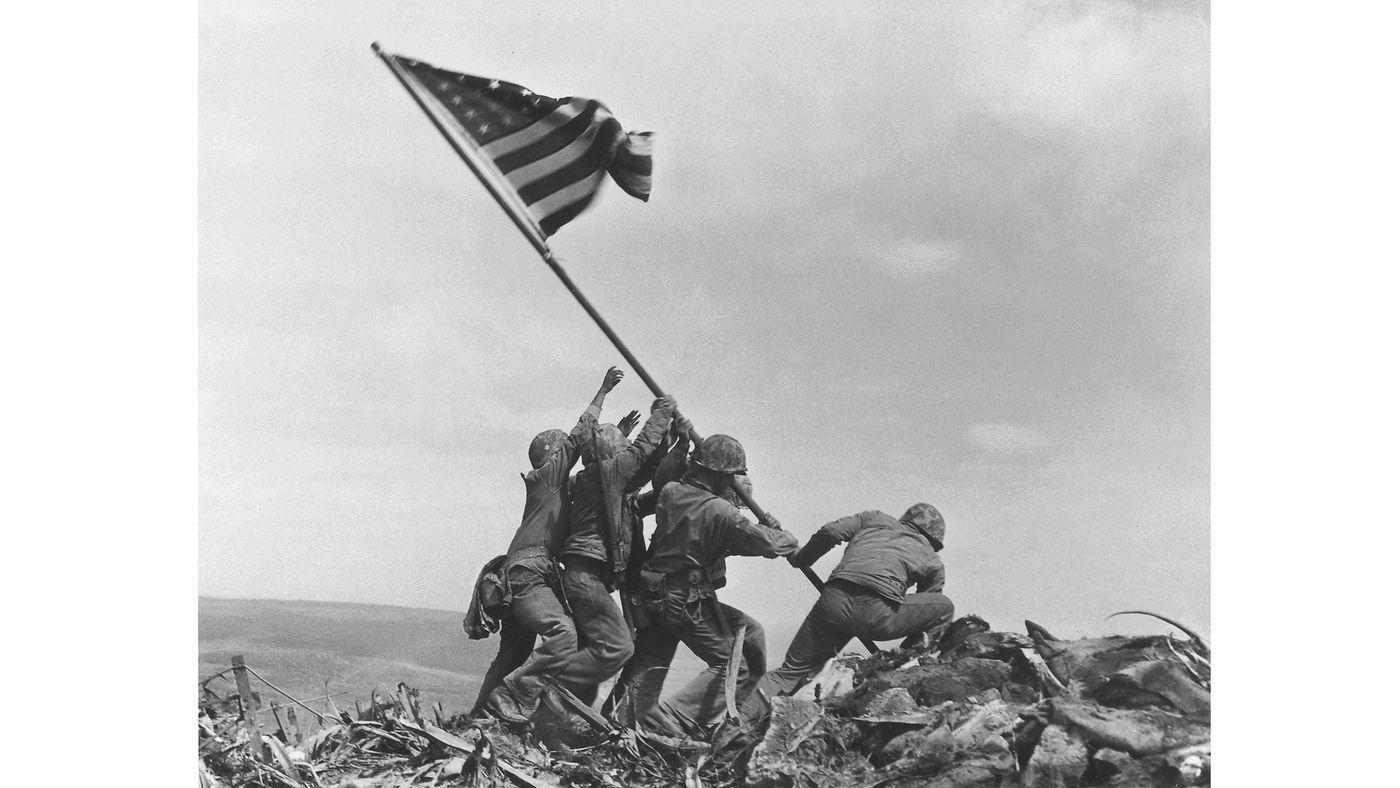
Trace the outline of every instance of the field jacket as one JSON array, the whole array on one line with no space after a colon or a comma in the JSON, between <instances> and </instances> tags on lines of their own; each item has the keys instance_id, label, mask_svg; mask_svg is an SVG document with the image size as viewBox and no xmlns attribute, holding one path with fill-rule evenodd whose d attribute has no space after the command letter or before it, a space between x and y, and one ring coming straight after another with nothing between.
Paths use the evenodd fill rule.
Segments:
<instances>
[{"instance_id":1,"label":"field jacket","mask_svg":"<svg viewBox=\"0 0 1400 788\"><path fill-rule=\"evenodd\" d=\"M915 527L881 512L872 510L839 519L822 526L793 558L794 565L809 566L839 543L849 542L841 561L830 575L829 580L840 579L870 589L884 598L899 602L910 585L918 583L917 592L942 592L945 579L945 572L941 559L926 538Z\"/></svg>"}]
</instances>

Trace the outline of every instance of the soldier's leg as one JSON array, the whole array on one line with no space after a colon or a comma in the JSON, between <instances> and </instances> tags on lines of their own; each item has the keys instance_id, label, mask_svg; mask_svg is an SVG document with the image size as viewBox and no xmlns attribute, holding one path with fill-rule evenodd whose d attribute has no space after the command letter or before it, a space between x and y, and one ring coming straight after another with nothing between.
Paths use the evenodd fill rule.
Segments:
<instances>
[{"instance_id":1,"label":"soldier's leg","mask_svg":"<svg viewBox=\"0 0 1400 788\"><path fill-rule=\"evenodd\" d=\"M614 710L614 718L623 725L639 722L673 736L676 732L660 712L659 705L663 686L679 642L678 636L664 622L658 621L638 630L634 655L628 666L626 685L621 687L618 701Z\"/></svg>"},{"instance_id":2,"label":"soldier's leg","mask_svg":"<svg viewBox=\"0 0 1400 788\"><path fill-rule=\"evenodd\" d=\"M733 636L741 624L747 627L737 676L736 703L742 703L766 664L766 646L762 629L758 622L732 606L706 604L698 620L682 634L681 641L709 666L678 692L661 704L663 712L678 724L695 729L700 729L718 720L725 714L724 679L732 648Z\"/></svg>"},{"instance_id":3,"label":"soldier's leg","mask_svg":"<svg viewBox=\"0 0 1400 788\"><path fill-rule=\"evenodd\" d=\"M619 671L634 653L631 635L618 605L613 599L604 581L605 566L602 562L568 555L565 559L564 588L573 612L581 647L556 674L557 678L574 693L589 701L596 696L598 685L609 676Z\"/></svg>"},{"instance_id":4,"label":"soldier's leg","mask_svg":"<svg viewBox=\"0 0 1400 788\"><path fill-rule=\"evenodd\" d=\"M838 654L853 636L850 619L851 601L849 593L837 584L829 584L802 624L788 649L781 666L764 674L758 686L767 696L791 695L804 683L819 672L827 661Z\"/></svg>"},{"instance_id":5,"label":"soldier's leg","mask_svg":"<svg viewBox=\"0 0 1400 788\"><path fill-rule=\"evenodd\" d=\"M534 647L536 636L534 632L516 620L513 610L504 617L501 623L499 649L485 675L476 700L469 713L473 717L480 716L483 712L487 698L499 687L506 676L524 664L528 659Z\"/></svg>"},{"instance_id":6,"label":"soldier's leg","mask_svg":"<svg viewBox=\"0 0 1400 788\"><path fill-rule=\"evenodd\" d=\"M541 574L525 567L518 566L510 568L508 575L512 593L511 612L516 621L539 637L540 642L523 665L510 673L488 697L485 708L497 716L510 721L525 721L538 704L540 693L544 690L543 676L556 674L570 659L577 650L578 640L574 625L556 591L547 584Z\"/></svg>"},{"instance_id":7,"label":"soldier's leg","mask_svg":"<svg viewBox=\"0 0 1400 788\"><path fill-rule=\"evenodd\" d=\"M897 606L891 605L885 608L888 612L881 614L870 613L860 616L869 623L869 630L863 633L876 640L890 640L920 633L936 633L947 626L953 619L954 605L948 597L940 593L927 592L906 595Z\"/></svg>"}]
</instances>

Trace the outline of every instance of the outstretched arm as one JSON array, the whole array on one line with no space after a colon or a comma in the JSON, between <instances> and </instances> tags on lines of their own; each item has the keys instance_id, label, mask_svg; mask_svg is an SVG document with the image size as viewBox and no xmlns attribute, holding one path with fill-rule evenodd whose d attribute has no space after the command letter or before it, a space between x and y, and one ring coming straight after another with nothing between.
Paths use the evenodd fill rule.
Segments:
<instances>
[{"instance_id":1,"label":"outstretched arm","mask_svg":"<svg viewBox=\"0 0 1400 788\"><path fill-rule=\"evenodd\" d=\"M587 439L593 428L597 425L602 406L608 393L612 391L624 377L624 372L615 366L608 369L598 390L573 429L570 434L571 439L576 449Z\"/></svg>"},{"instance_id":2,"label":"outstretched arm","mask_svg":"<svg viewBox=\"0 0 1400 788\"><path fill-rule=\"evenodd\" d=\"M772 526L759 525L748 520L736 511L730 524L726 550L727 555L759 556L769 558L792 555L797 549L797 541L795 537L782 529L772 517Z\"/></svg>"},{"instance_id":3,"label":"outstretched arm","mask_svg":"<svg viewBox=\"0 0 1400 788\"><path fill-rule=\"evenodd\" d=\"M810 537L806 545L790 557L789 561L794 567L809 567L838 544L849 541L864 525L864 519L860 513L833 521L823 526Z\"/></svg>"},{"instance_id":4,"label":"outstretched arm","mask_svg":"<svg viewBox=\"0 0 1400 788\"><path fill-rule=\"evenodd\" d=\"M600 413L603 404L607 395L618 385L625 375L624 371L615 366L611 366L606 372L602 382L589 407L596 410Z\"/></svg>"}]
</instances>

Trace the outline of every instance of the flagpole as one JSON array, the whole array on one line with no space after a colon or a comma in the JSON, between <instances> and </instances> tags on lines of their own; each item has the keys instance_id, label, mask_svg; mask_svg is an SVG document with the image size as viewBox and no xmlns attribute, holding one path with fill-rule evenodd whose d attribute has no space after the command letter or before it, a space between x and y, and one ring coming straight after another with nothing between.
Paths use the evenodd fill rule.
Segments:
<instances>
[{"instance_id":1,"label":"flagpole","mask_svg":"<svg viewBox=\"0 0 1400 788\"><path fill-rule=\"evenodd\" d=\"M665 397L664 392L556 260L548 244L535 227L528 224L500 191L499 185L485 173L472 156L460 144L412 87L396 63L391 60L375 41L370 46L444 138L483 185L524 236L529 240L543 260L638 375L655 397ZM759 521L767 525L771 518L756 502L746 489L736 482L731 480L732 489ZM810 567L797 567L810 583L820 591L824 584ZM697 447L702 438L692 424L688 436ZM858 638L872 653L878 653L878 647L867 638Z\"/></svg>"}]
</instances>

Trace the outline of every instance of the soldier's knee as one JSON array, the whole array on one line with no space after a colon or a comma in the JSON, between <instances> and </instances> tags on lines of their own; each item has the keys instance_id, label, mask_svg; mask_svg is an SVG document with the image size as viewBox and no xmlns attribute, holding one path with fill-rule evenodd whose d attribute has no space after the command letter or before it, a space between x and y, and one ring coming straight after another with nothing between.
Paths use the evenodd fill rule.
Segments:
<instances>
[{"instance_id":1,"label":"soldier's knee","mask_svg":"<svg viewBox=\"0 0 1400 788\"><path fill-rule=\"evenodd\" d=\"M609 674L622 669L633 656L635 652L634 645L630 642L622 642L614 649L610 649L602 661L607 669Z\"/></svg>"},{"instance_id":2,"label":"soldier's knee","mask_svg":"<svg viewBox=\"0 0 1400 788\"><path fill-rule=\"evenodd\" d=\"M756 643L761 649L766 644L766 634L762 625L757 621L750 618L746 623L747 628L745 637L746 643Z\"/></svg>"},{"instance_id":3,"label":"soldier's knee","mask_svg":"<svg viewBox=\"0 0 1400 788\"><path fill-rule=\"evenodd\" d=\"M556 622L542 637L549 645L552 650L556 649L568 653L578 650L579 646L578 636L574 627L564 622Z\"/></svg>"}]
</instances>

